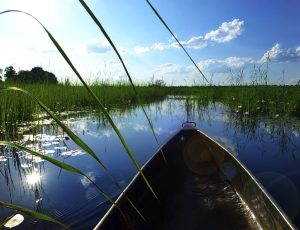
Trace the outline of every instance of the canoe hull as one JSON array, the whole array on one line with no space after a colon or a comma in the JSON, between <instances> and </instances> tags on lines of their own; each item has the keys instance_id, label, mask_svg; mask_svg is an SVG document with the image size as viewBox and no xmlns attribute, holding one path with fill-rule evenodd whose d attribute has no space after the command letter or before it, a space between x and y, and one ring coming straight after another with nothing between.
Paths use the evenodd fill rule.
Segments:
<instances>
[{"instance_id":1,"label":"canoe hull","mask_svg":"<svg viewBox=\"0 0 300 230\"><path fill-rule=\"evenodd\" d=\"M262 229L294 229L293 225L261 186L243 165L228 151L199 130L193 129L183 129L169 141L143 166L143 171L160 200L156 200L147 187L141 176L138 173L125 190L127 198L121 193L116 203L123 212L112 206L94 229ZM129 203L128 198L133 202L145 219L144 221ZM165 163L162 153L166 159Z\"/></svg>"}]
</instances>

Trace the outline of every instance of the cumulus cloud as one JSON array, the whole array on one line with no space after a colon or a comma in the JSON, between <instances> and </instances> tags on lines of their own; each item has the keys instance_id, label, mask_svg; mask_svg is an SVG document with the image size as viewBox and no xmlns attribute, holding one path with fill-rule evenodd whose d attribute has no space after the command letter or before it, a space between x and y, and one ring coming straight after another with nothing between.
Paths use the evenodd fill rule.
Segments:
<instances>
[{"instance_id":1,"label":"cumulus cloud","mask_svg":"<svg viewBox=\"0 0 300 230\"><path fill-rule=\"evenodd\" d=\"M293 48L285 49L281 48L280 44L276 43L271 49L264 53L261 59L260 58L260 62L264 62L268 60L270 60L274 62L295 62L300 61L300 46L296 47L298 48Z\"/></svg>"},{"instance_id":2,"label":"cumulus cloud","mask_svg":"<svg viewBox=\"0 0 300 230\"><path fill-rule=\"evenodd\" d=\"M108 42L109 41L104 40L95 39L95 40L90 41L85 45L85 49L88 54L103 54L108 52L112 49L111 48Z\"/></svg>"},{"instance_id":3,"label":"cumulus cloud","mask_svg":"<svg viewBox=\"0 0 300 230\"><path fill-rule=\"evenodd\" d=\"M229 70L227 69L236 69L241 68L255 62L256 61L251 58L247 57L238 57L234 56L232 57L228 57L224 59L210 59L202 60L198 63L197 64L200 69L207 71L221 72L225 72Z\"/></svg>"},{"instance_id":4,"label":"cumulus cloud","mask_svg":"<svg viewBox=\"0 0 300 230\"><path fill-rule=\"evenodd\" d=\"M223 43L228 42L235 39L240 35L241 35L244 30L244 21L242 21L238 19L235 19L229 22L224 22L220 25L218 29L210 31L211 32L204 34L206 35L196 36L191 38L185 41L179 41L183 44L182 45L188 48L194 49L198 49L207 47L209 44L218 43ZM179 46L177 42L173 41L171 45L171 46L176 47L178 48Z\"/></svg>"},{"instance_id":5,"label":"cumulus cloud","mask_svg":"<svg viewBox=\"0 0 300 230\"><path fill-rule=\"evenodd\" d=\"M156 50L160 50L161 51L167 49L171 47L169 44L161 43L155 43L151 48Z\"/></svg>"},{"instance_id":6,"label":"cumulus cloud","mask_svg":"<svg viewBox=\"0 0 300 230\"><path fill-rule=\"evenodd\" d=\"M182 45L188 48L197 49L203 48L207 46L208 45L208 41L202 36L197 36L199 37L193 37L186 41L180 41ZM174 41L175 42L172 42L171 46L174 47L179 48L179 44L178 43Z\"/></svg>"},{"instance_id":7,"label":"cumulus cloud","mask_svg":"<svg viewBox=\"0 0 300 230\"><path fill-rule=\"evenodd\" d=\"M149 47L145 47L137 46L134 48L134 51L136 54L140 54L149 52L150 50L150 48Z\"/></svg>"},{"instance_id":8,"label":"cumulus cloud","mask_svg":"<svg viewBox=\"0 0 300 230\"><path fill-rule=\"evenodd\" d=\"M231 72L238 72L244 69L248 74L254 64L260 64L264 63L268 58L274 63L296 63L300 61L300 47L283 49L279 44L275 44L271 49L264 53L260 59L256 59L249 57L243 57L233 56L222 59L208 59L200 60L196 65L207 75L215 74L215 76L219 76L226 80L225 77L230 77ZM193 65L181 65L172 63L168 63L158 67L154 73L165 77L189 77L198 76L198 73ZM289 81L293 84L298 81L298 78L290 78Z\"/></svg>"},{"instance_id":9,"label":"cumulus cloud","mask_svg":"<svg viewBox=\"0 0 300 230\"><path fill-rule=\"evenodd\" d=\"M221 74L229 74L229 69L236 71L242 68L245 68L251 64L255 63L256 61L249 57L241 57L231 56L233 57L228 57L224 59L208 59L202 60L197 63L198 67L204 72L208 73ZM182 65L171 63L167 63L159 66L154 73L160 76L186 76L198 76L199 74L194 65Z\"/></svg>"},{"instance_id":10,"label":"cumulus cloud","mask_svg":"<svg viewBox=\"0 0 300 230\"><path fill-rule=\"evenodd\" d=\"M215 30L213 30L203 35L191 37L190 39L180 41L183 46L187 48L194 49L199 49L207 47L208 45L212 45L216 43L222 43L229 42L235 39L240 35L241 35L244 30L244 21L239 19L235 19L228 22L224 22ZM157 50L162 51L173 47L176 48L180 48L179 44L173 38L166 43L159 42L155 43L150 47L144 47L136 46L134 49L135 53L138 54L148 52L152 49L153 50Z\"/></svg>"},{"instance_id":11,"label":"cumulus cloud","mask_svg":"<svg viewBox=\"0 0 300 230\"><path fill-rule=\"evenodd\" d=\"M214 42L221 43L228 42L236 38L240 35L241 35L244 29L244 21L242 21L238 19L235 19L230 22L223 22L219 28L208 33L204 36L204 40L212 41Z\"/></svg>"},{"instance_id":12,"label":"cumulus cloud","mask_svg":"<svg viewBox=\"0 0 300 230\"><path fill-rule=\"evenodd\" d=\"M187 40L184 40L180 41L182 45L188 48L195 49L199 49L207 47L209 44L222 43L229 42L235 39L240 35L241 35L244 30L244 21L243 21L239 19L235 19L229 22L224 22L215 30L213 30L205 34L206 35L195 36ZM152 47L152 48L157 50L161 50L161 51L172 47L179 48L179 46L177 42L173 39L167 43L155 43Z\"/></svg>"}]
</instances>

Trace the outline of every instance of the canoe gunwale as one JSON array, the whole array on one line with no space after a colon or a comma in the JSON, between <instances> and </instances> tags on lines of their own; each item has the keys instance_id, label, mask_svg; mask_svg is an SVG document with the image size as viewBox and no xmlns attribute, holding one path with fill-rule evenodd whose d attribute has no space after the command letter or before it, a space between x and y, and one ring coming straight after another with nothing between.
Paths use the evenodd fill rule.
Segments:
<instances>
[{"instance_id":1,"label":"canoe gunwale","mask_svg":"<svg viewBox=\"0 0 300 230\"><path fill-rule=\"evenodd\" d=\"M144 163L145 164L141 167L142 171L146 168L149 164L158 154L162 154L162 151L161 151L168 143L171 140L181 132L183 130L180 130L177 132L162 145L160 147L152 157ZM130 189L131 185L136 182L141 175L138 171L133 178L123 191L125 193L121 193L120 194L116 200L115 202L116 204L125 197L124 194ZM104 221L110 214L114 209L115 208L113 204L101 219L95 227L94 229L98 229Z\"/></svg>"},{"instance_id":2,"label":"canoe gunwale","mask_svg":"<svg viewBox=\"0 0 300 230\"><path fill-rule=\"evenodd\" d=\"M198 129L197 131L201 134L205 136L205 137L213 142L226 152L231 159L235 161L235 163L239 165L242 169L251 179L251 180L258 188L267 199L273 207L274 208L276 209L277 213L279 213L291 230L292 229L296 229L296 228L291 222L289 218L285 213L280 207L279 205L273 198L269 193L257 179L252 174L242 162L238 160L238 158L227 149L218 142L210 137L209 135L202 131L201 131ZM237 193L241 198L245 203L243 195L239 193Z\"/></svg>"},{"instance_id":3,"label":"canoe gunwale","mask_svg":"<svg viewBox=\"0 0 300 230\"><path fill-rule=\"evenodd\" d=\"M159 154L161 154L161 150L165 148L170 142L184 132L190 132L194 135L202 135L217 152L224 153L226 160L234 165L236 169L240 174L236 179L228 179L233 187L236 188L236 193L240 198L251 210L255 210L257 212L252 213L260 225L262 223L261 227L268 229L271 227L273 229L297 229L292 223L287 215L282 210L277 203L261 184L238 158L227 149L204 132L192 127L185 129L184 127L177 132L157 150L155 154L142 166L142 170L147 170L152 161L155 165ZM116 209L113 204L97 224L94 229L100 229L107 219L111 216ZM124 193L131 192L134 183L141 183L141 178L140 173L137 173L123 191ZM263 209L262 216L264 212L267 216L267 217L256 215L260 208L255 208L255 204L252 202L257 194L259 205L263 206L262 211ZM121 193L116 200L116 205L124 201L125 197L123 193ZM250 192L245 188L247 184L253 187ZM226 176L220 164L218 166L219 170ZM276 219L274 221L267 222L271 219ZM252 190L256 195L251 194Z\"/></svg>"}]
</instances>

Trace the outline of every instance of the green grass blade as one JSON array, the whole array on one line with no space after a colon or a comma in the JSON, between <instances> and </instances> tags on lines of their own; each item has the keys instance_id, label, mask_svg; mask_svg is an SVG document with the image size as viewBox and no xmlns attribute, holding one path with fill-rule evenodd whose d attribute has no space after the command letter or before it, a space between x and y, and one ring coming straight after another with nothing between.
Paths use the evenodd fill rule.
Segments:
<instances>
[{"instance_id":1,"label":"green grass blade","mask_svg":"<svg viewBox=\"0 0 300 230\"><path fill-rule=\"evenodd\" d=\"M71 229L65 225L57 220L50 216L39 212L33 211L29 209L19 206L4 202L0 201L0 206L11 209L16 210L23 213L35 218L42 220L48 221L52 222L61 226L65 229Z\"/></svg>"},{"instance_id":2,"label":"green grass blade","mask_svg":"<svg viewBox=\"0 0 300 230\"><path fill-rule=\"evenodd\" d=\"M18 91L23 93L27 95L36 101L43 110L63 129L78 146L79 146L91 156L104 168L106 169L104 165L90 147L84 142L73 132L50 111L45 104L44 104L36 97L32 94L26 90L16 87L8 87L6 88L0 88L0 91Z\"/></svg>"},{"instance_id":3,"label":"green grass blade","mask_svg":"<svg viewBox=\"0 0 300 230\"><path fill-rule=\"evenodd\" d=\"M136 90L131 77L122 58L116 47L112 41L109 36L100 22L85 2L84 0L79 0L79 1L87 12L91 17L95 23L96 23L99 28L110 44L117 55L125 71L127 76L128 76L130 82L134 89L135 90Z\"/></svg>"},{"instance_id":4,"label":"green grass blade","mask_svg":"<svg viewBox=\"0 0 300 230\"><path fill-rule=\"evenodd\" d=\"M28 13L22 11L16 10L10 10L6 11L0 12L0 14L12 12L24 13L30 16L36 20L44 29L53 43L69 65L85 87L90 94L97 103L99 107L99 108L109 122L116 133L128 154L131 160L132 160L138 171L142 176L144 180L148 187L156 198L158 198L157 197L152 187L142 171L134 155L130 149L128 145L123 136L116 126L109 114L106 110L104 106L99 99L93 92L83 79L62 48L58 43L54 37L52 35L43 25L39 20L32 15ZM131 83L132 83L131 77L130 79ZM81 3L84 1L80 1ZM123 61L124 67L125 65Z\"/></svg>"},{"instance_id":5,"label":"green grass blade","mask_svg":"<svg viewBox=\"0 0 300 230\"><path fill-rule=\"evenodd\" d=\"M61 127L70 137L74 142L84 150L90 154L93 158L97 160L107 174L120 191L121 193L125 194L125 196L133 207L141 217L143 219L144 219L143 215L140 213L133 203L129 199L126 195L121 187L108 170L92 150L75 134L63 123L37 98L26 90L15 87L10 87L6 88L0 88L0 91L7 90L19 91L24 93L31 97L32 98L47 112L49 116L55 120ZM85 177L87 176L75 168L71 168L67 166L66 168L63 168L67 165L61 165L62 162L60 163L56 160L43 155L37 155L40 157L64 169L70 171L70 169L73 173L77 173ZM87 179L97 187L109 201L113 203L112 199L100 188L92 181L87 177ZM16 144L14 144L14 148L18 146L18 148L28 152L29 150L31 154L39 154L29 149ZM0 142L0 145L4 143L6 143L6 145L11 145L12 147L12 143L6 142Z\"/></svg>"},{"instance_id":6,"label":"green grass blade","mask_svg":"<svg viewBox=\"0 0 300 230\"><path fill-rule=\"evenodd\" d=\"M177 38L175 35L158 12L150 2L151 1L147 0L146 1L156 15L163 24L173 37L183 50L190 60L194 65L199 72L208 84L211 84L200 69L197 65L193 59L181 43Z\"/></svg>"},{"instance_id":7,"label":"green grass blade","mask_svg":"<svg viewBox=\"0 0 300 230\"><path fill-rule=\"evenodd\" d=\"M158 145L159 148L160 146L160 145L157 137L155 133L153 125L142 104L138 94L135 86L127 68L121 56L116 47L109 36L100 22L91 10L87 5L84 0L79 0L79 1L90 16L96 24L106 38L117 55L121 63L126 74L133 89L138 102L140 102L139 103L146 118L153 134L156 142ZM161 151L164 161L166 162L165 156L164 155L162 151ZM142 175L143 177L145 176L143 175Z\"/></svg>"},{"instance_id":8,"label":"green grass blade","mask_svg":"<svg viewBox=\"0 0 300 230\"><path fill-rule=\"evenodd\" d=\"M118 129L104 106L99 99L90 88L83 79L64 51L52 35L37 18L30 14L29 13L17 10L9 10L1 12L0 11L0 15L6 13L14 12L19 13L23 13L31 17L37 21L41 25L48 35L51 40L65 60L69 65L80 80L86 89L91 95L94 100L96 101L100 109L103 113L113 128L127 152L129 156L142 176L147 185L156 198L157 197L153 189L148 181L144 175L137 161L119 130ZM27 91L19 88L13 87L8 88L12 90L17 90L23 92L27 94L37 101L40 106L64 129L75 143L77 144L93 157L101 166L110 177L113 178L107 169L92 150L78 137L66 126L57 118L55 116L43 103ZM133 207L144 220L143 216L125 194L125 196ZM120 185L119 185L114 178L113 181L123 194L124 192Z\"/></svg>"},{"instance_id":9,"label":"green grass blade","mask_svg":"<svg viewBox=\"0 0 300 230\"><path fill-rule=\"evenodd\" d=\"M132 160L138 171L142 176L145 182L150 190L156 198L157 199L158 199L152 187L142 171L135 157L124 138L116 126L109 114L106 110L104 106L99 99L93 92L83 79L64 51L52 35L39 20L32 15L28 13L22 11L16 10L9 10L1 12L0 11L0 15L6 13L14 12L18 13L22 13L27 15L31 17L37 21L43 28L46 32L51 40L65 60L69 65L85 87L90 94L97 103L99 107L99 108L109 122L116 133L128 154L131 160ZM25 90L14 87L9 87L12 89L21 91L29 95L33 98L37 100L40 106L44 109L46 109L47 113L52 115L55 117L48 108L35 97ZM90 150L86 152L91 153L90 149L85 143L84 145L87 150ZM55 120L60 124L61 124L69 130L64 124L59 121L59 119ZM100 163L100 161L96 155L96 160ZM74 140L78 141L79 139L78 137ZM94 157L95 154L90 155ZM74 133L71 137L75 135L76 136ZM105 166L101 163L103 167Z\"/></svg>"},{"instance_id":10,"label":"green grass blade","mask_svg":"<svg viewBox=\"0 0 300 230\"><path fill-rule=\"evenodd\" d=\"M63 123L37 98L33 95L27 91L23 89L15 87L9 87L7 88L0 88L0 91L7 90L19 91L24 93L31 97L32 98L47 112L49 116L55 120L61 127L70 137L74 142L84 150L88 152L93 158L97 160L104 170L108 175L112 181L117 187L124 195L132 206L137 212L144 221L145 219L141 213L127 196L124 192L122 188L96 155L79 137L75 134ZM113 200L112 200L108 194L107 194L96 184L88 177L84 174L75 168L67 165L62 162L56 160L40 154L29 149L16 144L13 144L9 142L1 142L0 140L0 145L3 144L10 145L10 146L19 148L32 154L40 157L54 164L59 167L69 171L75 173L79 174L85 177L100 190L102 194L113 204L114 204Z\"/></svg>"},{"instance_id":11,"label":"green grass blade","mask_svg":"<svg viewBox=\"0 0 300 230\"><path fill-rule=\"evenodd\" d=\"M3 145L13 147L27 152L42 159L46 160L46 161L51 163L60 168L70 172L73 173L77 174L86 178L94 185L97 187L97 188L105 198L109 200L114 206L115 204L113 200L113 199L92 180L85 174L78 169L68 164L55 159L55 158L50 157L37 152L32 150L28 148L15 143L4 141L0 141L0 145Z\"/></svg>"}]
</instances>

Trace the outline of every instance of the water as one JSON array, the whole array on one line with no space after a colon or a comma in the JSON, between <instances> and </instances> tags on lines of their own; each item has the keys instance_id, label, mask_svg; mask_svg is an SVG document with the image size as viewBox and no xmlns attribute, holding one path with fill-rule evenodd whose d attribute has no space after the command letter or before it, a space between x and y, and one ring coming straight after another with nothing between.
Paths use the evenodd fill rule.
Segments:
<instances>
[{"instance_id":1,"label":"water","mask_svg":"<svg viewBox=\"0 0 300 230\"><path fill-rule=\"evenodd\" d=\"M300 216L299 212L300 200L300 121L295 118L283 119L284 118L270 119L263 117L251 117L251 115L230 113L226 107L221 104L198 105L196 101L180 98L170 97L164 101L147 106L146 109L153 122L160 144L165 142L180 129L182 123L188 119L196 122L198 127L203 131L219 142L236 155L263 184L298 227L300 227ZM49 163L20 151L11 151L3 149L0 153L0 200L19 205L41 212L49 214L75 229L90 229L97 223L108 208L110 204L87 179L60 169ZM106 192L113 198L117 197L119 191L95 160L86 153L78 148L60 129L50 122L46 120L25 131L18 141L24 145L78 168L92 179ZM93 149L121 186L125 187L136 173L135 168L114 132L101 116L95 112L70 115L65 121L73 131ZM141 165L147 161L156 151L158 147L145 118L140 108L132 108L125 111L116 110L112 112L113 118ZM54 229L59 227L49 223L35 220L25 216L25 221L15 229L42 228ZM4 220L14 212L0 207L0 220Z\"/></svg>"}]
</instances>

